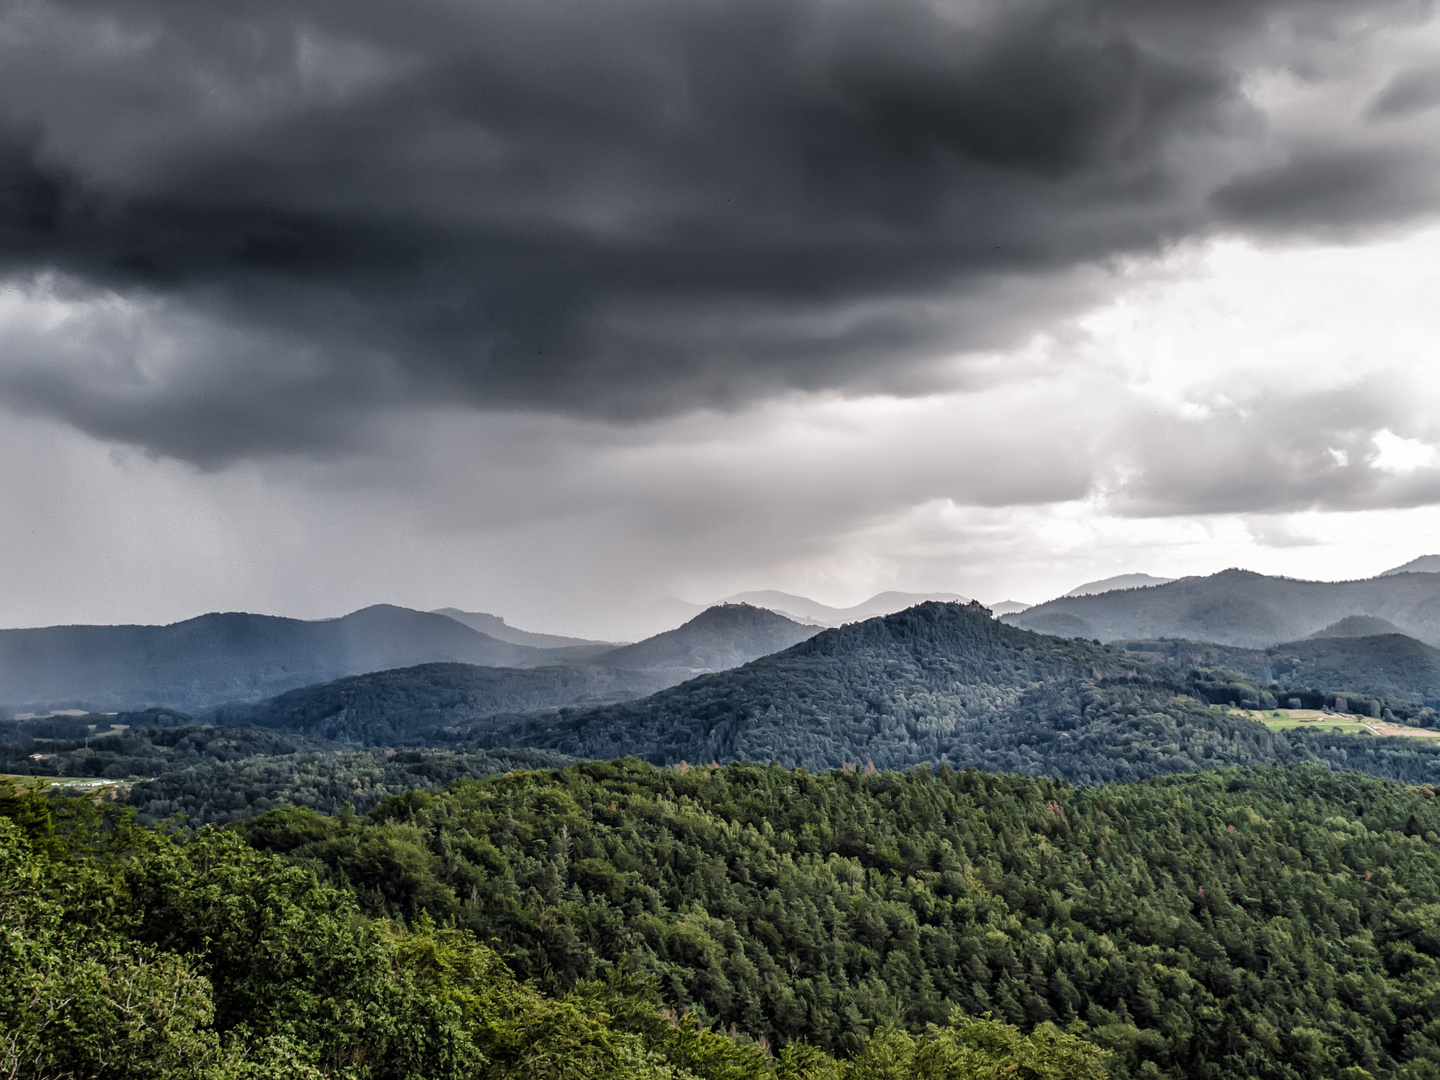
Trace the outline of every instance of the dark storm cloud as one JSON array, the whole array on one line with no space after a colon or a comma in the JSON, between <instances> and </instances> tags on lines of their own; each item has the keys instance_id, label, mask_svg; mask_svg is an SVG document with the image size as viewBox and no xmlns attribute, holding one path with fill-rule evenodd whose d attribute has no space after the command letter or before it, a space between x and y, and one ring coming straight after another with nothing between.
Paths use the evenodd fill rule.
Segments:
<instances>
[{"instance_id":1,"label":"dark storm cloud","mask_svg":"<svg viewBox=\"0 0 1440 1080\"><path fill-rule=\"evenodd\" d=\"M1392 220L1412 219L1435 205L1435 189L1427 173L1431 160L1428 154L1412 148L1368 148L1336 150L1302 150L1284 164L1241 176L1216 191L1215 204L1231 220L1259 230L1308 230L1315 233L1343 233Z\"/></svg>"},{"instance_id":2,"label":"dark storm cloud","mask_svg":"<svg viewBox=\"0 0 1440 1080\"><path fill-rule=\"evenodd\" d=\"M11 0L0 22L0 257L11 277L117 292L153 329L117 347L122 360L87 364L83 348L53 363L42 342L0 364L0 393L91 431L199 461L341 441L368 409L424 400L624 419L744 401L789 388L924 388L928 363L964 350L999 347L1092 299L1072 273L1222 225L1291 232L1389 221L1431 206L1430 157L1385 148L1362 155L1344 133L1286 150L1239 91L1248 75L1302 57L1319 80L1306 43L1331 41L1359 13L1373 26L1416 15L1416 5L1285 0L1209 3L1072 0L948 4L906 0L471 0L243 2ZM143 356L158 333L170 359L158 369Z\"/></svg>"}]
</instances>

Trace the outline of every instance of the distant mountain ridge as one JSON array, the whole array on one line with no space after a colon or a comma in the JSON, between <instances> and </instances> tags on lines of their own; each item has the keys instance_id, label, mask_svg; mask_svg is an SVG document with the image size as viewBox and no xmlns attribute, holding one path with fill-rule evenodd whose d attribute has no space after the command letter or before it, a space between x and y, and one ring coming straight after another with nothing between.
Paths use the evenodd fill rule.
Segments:
<instances>
[{"instance_id":1,"label":"distant mountain ridge","mask_svg":"<svg viewBox=\"0 0 1440 1080\"><path fill-rule=\"evenodd\" d=\"M747 604L761 607L796 620L807 620L825 626L832 627L894 613L924 602L945 602L968 603L970 598L951 593L926 593L922 594L893 591L880 592L861 603L847 608L838 608L815 601L805 597L773 590L742 592L726 598L722 604Z\"/></svg>"},{"instance_id":2,"label":"distant mountain ridge","mask_svg":"<svg viewBox=\"0 0 1440 1080\"><path fill-rule=\"evenodd\" d=\"M1440 573L1440 555L1426 555L1417 558L1401 566L1385 571L1379 576L1383 577L1409 573Z\"/></svg>"},{"instance_id":3,"label":"distant mountain ridge","mask_svg":"<svg viewBox=\"0 0 1440 1080\"><path fill-rule=\"evenodd\" d=\"M667 631L640 642L602 653L594 661L618 669L637 670L669 669L683 674L677 682L696 674L732 668L806 640L819 631L820 627L798 623L772 610L741 602L727 603L713 606L675 630Z\"/></svg>"},{"instance_id":4,"label":"distant mountain ridge","mask_svg":"<svg viewBox=\"0 0 1440 1080\"><path fill-rule=\"evenodd\" d=\"M1117 590L1149 587L1159 585L1167 584L1177 579L1153 576L1145 573L1130 573L1081 584L1063 595L1068 597L1088 595Z\"/></svg>"},{"instance_id":5,"label":"distant mountain ridge","mask_svg":"<svg viewBox=\"0 0 1440 1080\"><path fill-rule=\"evenodd\" d=\"M165 626L70 626L0 630L0 705L13 711L79 707L98 711L165 706L195 712L228 701L258 699L296 687L364 672L438 661L510 667L527 667L556 662L556 652L502 642L446 617L389 605L375 605L339 618L311 621L245 613L213 613Z\"/></svg>"},{"instance_id":6,"label":"distant mountain ridge","mask_svg":"<svg viewBox=\"0 0 1440 1080\"><path fill-rule=\"evenodd\" d=\"M1404 633L1399 627L1385 619L1364 615L1349 615L1308 636L1311 639L1334 638L1364 638Z\"/></svg>"},{"instance_id":7,"label":"distant mountain ridge","mask_svg":"<svg viewBox=\"0 0 1440 1080\"><path fill-rule=\"evenodd\" d=\"M481 712L505 708L540 708L581 700L628 700L677 683L696 674L734 666L807 638L818 629L748 605L724 605L705 611L682 626L627 647L516 630L494 616L457 612L483 624L492 619L514 636L563 644L551 648L503 641L443 614L378 604L336 619L310 621L241 613L216 613L165 626L82 626L0 630L0 716L74 708L100 712L160 706L198 714L227 703L255 703L281 694L366 674L392 672L427 664L455 665L454 678L468 687ZM458 674L459 666L501 670L494 675ZM438 692L432 684L421 697L430 702ZM528 675L513 669L547 668L547 672ZM473 690L477 678L489 689Z\"/></svg>"},{"instance_id":8,"label":"distant mountain ridge","mask_svg":"<svg viewBox=\"0 0 1440 1080\"><path fill-rule=\"evenodd\" d=\"M442 615L498 640L512 644L548 649L572 649L578 655L581 651L594 650L598 652L609 650L626 643L601 641L526 631L510 626L502 617L482 612L468 612L451 607L433 610L432 614Z\"/></svg>"},{"instance_id":9,"label":"distant mountain ridge","mask_svg":"<svg viewBox=\"0 0 1440 1080\"><path fill-rule=\"evenodd\" d=\"M1382 619L1412 637L1432 645L1440 644L1440 574L1406 573L1348 582L1319 582L1267 576L1233 568L1207 577L1191 577L1152 587L1107 592L1094 595L1062 597L1002 618L1009 624L1047 634L1112 641L1174 637L1259 649L1308 637L1353 615Z\"/></svg>"},{"instance_id":10,"label":"distant mountain ridge","mask_svg":"<svg viewBox=\"0 0 1440 1080\"><path fill-rule=\"evenodd\" d=\"M723 671L812 637L819 628L797 624L772 612L747 605L717 605L676 629L599 655L593 663L520 669L437 663L367 673L294 689L263 701L221 707L208 717L218 723L255 725L367 745L399 742L435 728L474 721L502 712L544 709L563 705L630 701L670 687L704 672Z\"/></svg>"}]
</instances>

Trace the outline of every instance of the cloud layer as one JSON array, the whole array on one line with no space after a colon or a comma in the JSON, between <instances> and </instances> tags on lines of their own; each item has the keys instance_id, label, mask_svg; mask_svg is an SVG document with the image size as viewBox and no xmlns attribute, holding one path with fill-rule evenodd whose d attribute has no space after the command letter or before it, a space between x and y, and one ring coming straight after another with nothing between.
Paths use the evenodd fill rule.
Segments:
<instances>
[{"instance_id":1,"label":"cloud layer","mask_svg":"<svg viewBox=\"0 0 1440 1080\"><path fill-rule=\"evenodd\" d=\"M885 587L1036 600L1098 577L1137 569L1172 576L1242 563L1273 572L1352 577L1440 548L1440 393L1433 378L1440 269L1440 27L1429 4L1406 0L566 0L13 0L0 7L0 497L0 623L182 617L204 608L245 607L315 616L379 601L489 609L543 629L629 637L652 629L642 601L669 592L698 600L778 586L844 605Z\"/></svg>"},{"instance_id":2,"label":"cloud layer","mask_svg":"<svg viewBox=\"0 0 1440 1080\"><path fill-rule=\"evenodd\" d=\"M58 323L14 330L0 372L0 392L19 407L59 417L83 430L213 467L249 455L346 447L390 407L435 402L635 422L708 407L735 408L792 390L914 394L965 384L964 356L1008 347L1103 298L1105 267L1222 229L1269 235L1360 234L1431 212L1436 196L1434 152L1416 135L1434 121L1433 68L1389 43L1426 14L1420 5L1372 0L935 2L931 0L470 0L296 0L197 5L184 0L14 0L0 17L0 256L15 290L68 306ZM1316 106L1340 87L1349 109Z\"/></svg>"}]
</instances>

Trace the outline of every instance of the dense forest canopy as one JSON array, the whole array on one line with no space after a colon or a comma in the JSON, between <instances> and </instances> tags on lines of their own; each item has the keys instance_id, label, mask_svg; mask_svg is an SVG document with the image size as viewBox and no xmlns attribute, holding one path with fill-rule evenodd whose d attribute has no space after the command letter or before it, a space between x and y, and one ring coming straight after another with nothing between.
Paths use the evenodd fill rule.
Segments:
<instances>
[{"instance_id":1,"label":"dense forest canopy","mask_svg":"<svg viewBox=\"0 0 1440 1080\"><path fill-rule=\"evenodd\" d=\"M438 926L423 918L404 924L364 916L350 890L320 883L311 871L247 846L234 834L206 829L187 839L102 816L92 802L0 791L0 1072L14 1080L73 1077L155 1080L417 1080L890 1080L900 1070L921 1080L1105 1080L1107 1054L1078 1035L1044 1025L1026 1034L999 1021L954 1016L920 1033L882 1027L846 1062L799 1043L780 1048L713 1030L662 1005L653 985L618 974L550 996L516 979L498 953L466 931Z\"/></svg>"},{"instance_id":2,"label":"dense forest canopy","mask_svg":"<svg viewBox=\"0 0 1440 1080\"><path fill-rule=\"evenodd\" d=\"M822 774L757 764L659 769L631 760L519 774L388 800L364 818L279 810L240 826L250 841L353 889L367 913L465 926L495 943L517 972L555 994L616 969L655 976L671 1003L779 1044L798 1039L848 1055L886 1023L918 1032L957 1009L1019 1026L1086 1024L1091 1039L1113 1051L1116 1076L1315 1078L1440 1076L1440 1025L1435 998L1440 959L1440 803L1434 791L1311 768L1231 770L1082 789L1053 780L953 770Z\"/></svg>"},{"instance_id":3,"label":"dense forest canopy","mask_svg":"<svg viewBox=\"0 0 1440 1080\"><path fill-rule=\"evenodd\" d=\"M678 682L660 673L587 665L551 666L522 669L439 663L369 673L296 689L259 702L227 705L211 711L206 718L212 722L255 725L367 745L395 745L426 734L438 727L510 711L541 709L571 703L593 704L633 700Z\"/></svg>"}]
</instances>

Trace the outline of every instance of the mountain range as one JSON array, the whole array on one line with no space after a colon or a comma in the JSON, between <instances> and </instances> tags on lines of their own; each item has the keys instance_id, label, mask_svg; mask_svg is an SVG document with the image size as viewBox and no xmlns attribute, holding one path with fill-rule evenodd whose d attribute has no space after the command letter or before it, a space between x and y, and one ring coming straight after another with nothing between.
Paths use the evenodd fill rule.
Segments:
<instances>
[{"instance_id":1,"label":"mountain range","mask_svg":"<svg viewBox=\"0 0 1440 1080\"><path fill-rule=\"evenodd\" d=\"M1062 597L1004 617L1006 623L1043 633L1108 641L1173 637L1253 648L1263 648L1308 637L1354 615L1380 619L1409 636L1432 645L1440 645L1440 574L1406 571L1358 581L1336 582L1305 581L1231 569L1206 577L1190 577L1155 586Z\"/></svg>"},{"instance_id":2,"label":"mountain range","mask_svg":"<svg viewBox=\"0 0 1440 1080\"><path fill-rule=\"evenodd\" d=\"M1221 765L1319 760L1412 781L1440 775L1440 747L1419 740L1369 739L1316 733L1276 733L1210 704L1274 707L1274 693L1234 672L1209 673L1196 680L1163 658L1151 663L1122 649L1025 631L996 620L981 606L933 603L821 633L795 646L724 672L705 675L640 700L605 706L502 715L450 726L432 737L432 743L486 749L523 747L549 750L584 759L632 755L657 764L738 760L771 761L817 769L849 765L902 768L928 763L1053 775L1090 784Z\"/></svg>"},{"instance_id":3,"label":"mountain range","mask_svg":"<svg viewBox=\"0 0 1440 1080\"><path fill-rule=\"evenodd\" d=\"M1380 576L1389 576L1406 573L1440 573L1440 555L1431 554L1419 557L1402 565L1383 572Z\"/></svg>"},{"instance_id":4,"label":"mountain range","mask_svg":"<svg viewBox=\"0 0 1440 1080\"><path fill-rule=\"evenodd\" d=\"M1171 583L1176 579L1170 578L1158 577L1144 573L1130 573L1085 583L1072 589L1063 595L1069 597L1094 594L1124 589L1142 588Z\"/></svg>"},{"instance_id":5,"label":"mountain range","mask_svg":"<svg viewBox=\"0 0 1440 1080\"><path fill-rule=\"evenodd\" d=\"M168 712L65 718L6 725L15 738L0 738L6 772L122 778L151 769L183 774L159 788L135 787L136 806L183 789L188 811L205 818L222 810L203 796L208 784L226 786L224 820L296 798L333 808L348 768L398 783L402 772L357 751L364 746L387 747L385 755L421 749L496 755L550 754L553 761L634 756L659 764L738 760L767 761L808 768L950 766L1061 777L1081 784L1120 781L1221 766L1313 762L1414 783L1440 783L1440 741L1340 734L1325 727L1275 732L1232 708L1272 709L1295 696L1305 708L1334 708L1438 728L1440 715L1411 696L1389 696L1404 685L1374 685L1365 698L1350 680L1356 665L1375 676L1414 676L1417 655L1434 672L1436 652L1403 636L1315 639L1271 653L1216 645L1168 642L1107 645L1033 633L996 620L981 606L934 603L820 632L786 649L631 701L614 699L644 693L646 673L581 666L505 669L436 664L353 677L211 712L209 728ZM266 729L314 741L290 751L322 755L298 771L265 765L266 751L245 758L241 746L265 747L275 737L244 734ZM1316 693L1315 685L1333 677L1340 693ZM472 767L455 758L456 776Z\"/></svg>"},{"instance_id":6,"label":"mountain range","mask_svg":"<svg viewBox=\"0 0 1440 1080\"><path fill-rule=\"evenodd\" d=\"M442 615L496 639L507 643L545 649L569 648L576 651L573 656L580 658L586 655L582 650L595 650L597 654L627 643L601 641L526 631L510 626L503 617L483 612L468 612L452 607L434 609L433 614Z\"/></svg>"},{"instance_id":7,"label":"mountain range","mask_svg":"<svg viewBox=\"0 0 1440 1080\"><path fill-rule=\"evenodd\" d=\"M722 603L742 603L763 607L800 621L807 621L823 626L832 627L894 613L927 601L968 603L970 598L951 593L926 593L922 594L893 591L881 592L854 606L843 608L834 607L797 595L771 590L742 592L726 598Z\"/></svg>"},{"instance_id":8,"label":"mountain range","mask_svg":"<svg viewBox=\"0 0 1440 1080\"><path fill-rule=\"evenodd\" d=\"M473 721L498 713L549 708L567 704L630 701L678 684L700 673L731 668L811 637L817 630L750 605L732 604L710 608L683 626L636 644L603 652L594 663L521 669L438 663L364 674L291 690L263 701L222 706L206 716L211 722L256 725L365 745L397 743L442 726Z\"/></svg>"},{"instance_id":9,"label":"mountain range","mask_svg":"<svg viewBox=\"0 0 1440 1080\"><path fill-rule=\"evenodd\" d=\"M256 700L288 689L348 675L438 661L509 667L527 667L581 660L603 648L543 649L501 641L445 616L386 605L375 605L339 618L311 621L243 613L215 613L164 626L70 626L0 630L0 703L11 712L76 708L108 711L160 705L194 711L229 701Z\"/></svg>"}]
</instances>

